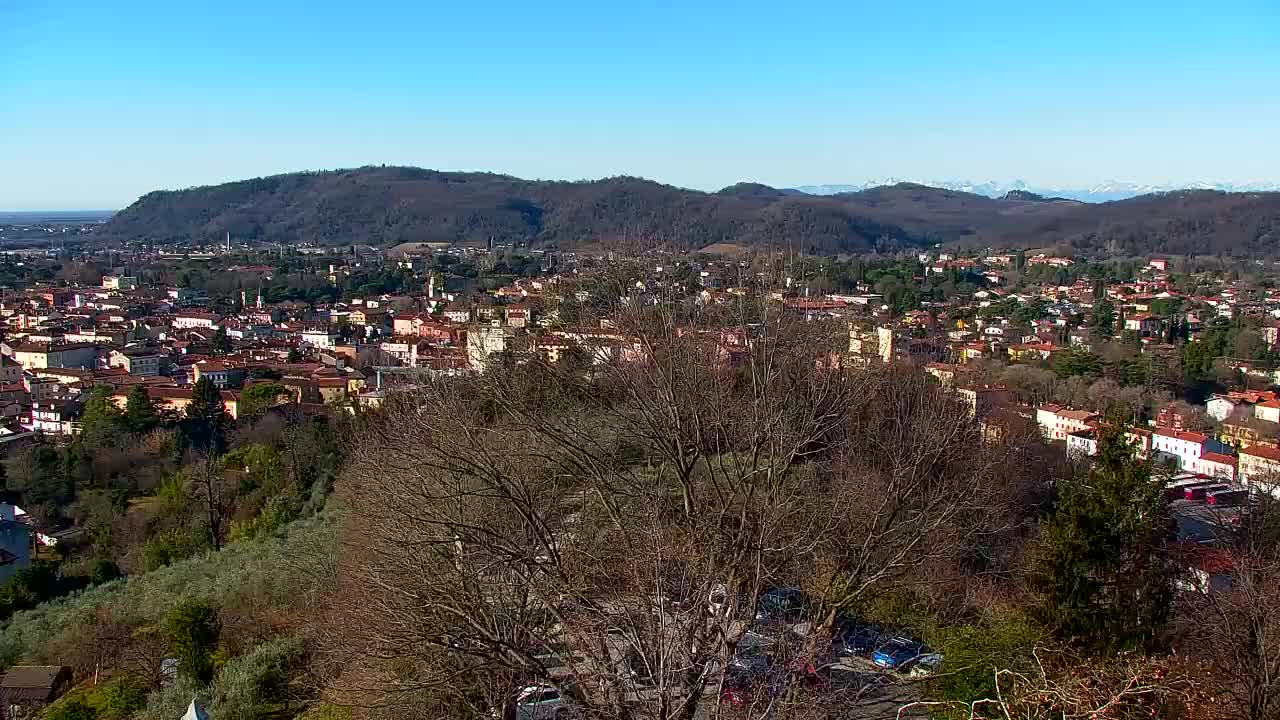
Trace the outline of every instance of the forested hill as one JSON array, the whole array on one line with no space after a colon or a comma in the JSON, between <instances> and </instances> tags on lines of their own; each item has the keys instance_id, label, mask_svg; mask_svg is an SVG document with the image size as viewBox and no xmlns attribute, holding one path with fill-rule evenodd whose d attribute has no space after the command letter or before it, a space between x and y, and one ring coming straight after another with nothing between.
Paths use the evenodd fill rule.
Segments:
<instances>
[{"instance_id":1,"label":"forested hill","mask_svg":"<svg viewBox=\"0 0 1280 720\"><path fill-rule=\"evenodd\" d=\"M548 247L664 248L691 250L718 243L824 253L887 250L950 242L977 247L1050 247L1143 254L1148 253L1273 255L1280 245L1280 194L1191 191L1145 196L1111 203L1088 204L1029 195L994 199L967 193L906 184L832 196L813 196L746 182L712 194L625 177L586 182L529 181L495 174L439 172L414 168L372 167L328 172L295 173L178 191L153 191L119 213L97 233L109 239L144 239L159 242L220 239L227 231L235 238L274 242L364 243L383 245L412 241L482 242L489 238Z\"/></svg>"}]
</instances>

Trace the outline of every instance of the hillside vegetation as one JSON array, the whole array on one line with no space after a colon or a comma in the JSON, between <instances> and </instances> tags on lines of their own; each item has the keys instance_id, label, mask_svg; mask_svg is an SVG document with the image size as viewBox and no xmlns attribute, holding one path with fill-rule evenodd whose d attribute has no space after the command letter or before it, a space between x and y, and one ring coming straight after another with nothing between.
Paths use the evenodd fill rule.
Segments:
<instances>
[{"instance_id":1,"label":"hillside vegetation","mask_svg":"<svg viewBox=\"0 0 1280 720\"><path fill-rule=\"evenodd\" d=\"M1139 254L1148 253L1270 255L1280 237L1280 193L1177 192L1093 205L1069 201L1017 196L995 199L967 193L906 184L832 196L811 196L743 182L716 193L696 192L627 176L587 182L543 182L485 173L454 173L402 167L371 167L358 169L281 175L184 190L151 192L118 214L96 234L109 240L212 241L225 235L262 242L389 245L416 241L483 242L489 239L551 248L598 247L634 250L657 248L685 251L720 243L821 253L888 251L945 242L980 247L1043 247Z\"/></svg>"}]
</instances>

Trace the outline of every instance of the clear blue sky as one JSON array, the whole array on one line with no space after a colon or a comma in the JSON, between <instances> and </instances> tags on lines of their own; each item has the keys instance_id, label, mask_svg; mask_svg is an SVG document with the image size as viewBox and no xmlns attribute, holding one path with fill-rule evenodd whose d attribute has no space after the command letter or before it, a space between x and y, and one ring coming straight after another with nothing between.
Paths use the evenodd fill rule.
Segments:
<instances>
[{"instance_id":1,"label":"clear blue sky","mask_svg":"<svg viewBox=\"0 0 1280 720\"><path fill-rule=\"evenodd\" d=\"M939 0L793 3L623 2L348 1L0 0L0 209L117 208L149 191L297 170L384 163L499 171L532 178L589 178L626 173L706 190L749 179L777 186L861 181L884 176L982 180L1022 178L1037 184L1088 184L1107 179L1155 182L1280 180L1280 0L1009 2Z\"/></svg>"}]
</instances>

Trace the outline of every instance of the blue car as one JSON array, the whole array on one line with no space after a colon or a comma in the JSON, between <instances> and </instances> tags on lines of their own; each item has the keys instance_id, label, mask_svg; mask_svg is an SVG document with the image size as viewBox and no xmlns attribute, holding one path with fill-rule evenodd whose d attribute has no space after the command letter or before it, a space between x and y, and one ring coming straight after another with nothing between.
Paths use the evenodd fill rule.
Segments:
<instances>
[{"instance_id":1,"label":"blue car","mask_svg":"<svg viewBox=\"0 0 1280 720\"><path fill-rule=\"evenodd\" d=\"M881 645L872 655L872 661L876 666L887 669L903 669L913 661L930 652L924 645L905 637L895 637Z\"/></svg>"}]
</instances>

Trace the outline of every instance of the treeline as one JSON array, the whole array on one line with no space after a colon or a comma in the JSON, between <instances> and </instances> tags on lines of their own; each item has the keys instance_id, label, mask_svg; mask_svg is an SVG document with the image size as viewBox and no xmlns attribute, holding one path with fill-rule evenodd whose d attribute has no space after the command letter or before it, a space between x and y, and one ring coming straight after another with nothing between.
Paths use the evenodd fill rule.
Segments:
<instances>
[{"instance_id":1,"label":"treeline","mask_svg":"<svg viewBox=\"0 0 1280 720\"><path fill-rule=\"evenodd\" d=\"M129 395L124 408L117 407L104 387L90 392L82 416L82 432L68 443L42 439L16 453L4 465L6 494L29 513L38 531L49 534L68 528L76 531L37 555L31 569L21 571L0 587L0 620L62 594L129 574L145 573L213 548L268 535L297 519L317 513L324 506L341 459L339 433L330 417L305 415L294 406L274 404L281 386L263 382L246 390L240 422L232 420L217 389L204 378L194 386L192 402L180 413L157 410L140 385Z\"/></svg>"},{"instance_id":2,"label":"treeline","mask_svg":"<svg viewBox=\"0 0 1280 720\"><path fill-rule=\"evenodd\" d=\"M1002 200L909 184L835 196L811 196L742 184L711 195L626 177L587 182L538 182L491 174L438 172L413 168L375 167L329 172L287 174L208 187L148 193L97 231L99 237L160 242L218 240L229 231L234 237L266 242L391 245L406 241L508 242L567 248L588 244L638 251L657 248L686 251L718 243L809 253L880 252L959 241L974 247L1054 247L1088 252L1271 255L1280 216L1280 196L1273 194L1175 193L1097 205L1012 199Z\"/></svg>"}]
</instances>

